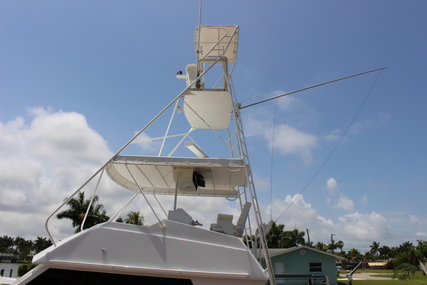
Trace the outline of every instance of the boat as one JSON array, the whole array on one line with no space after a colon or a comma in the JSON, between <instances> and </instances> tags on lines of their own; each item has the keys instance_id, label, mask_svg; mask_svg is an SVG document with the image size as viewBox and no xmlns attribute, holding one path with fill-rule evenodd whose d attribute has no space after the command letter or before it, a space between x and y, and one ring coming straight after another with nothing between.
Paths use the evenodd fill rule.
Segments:
<instances>
[{"instance_id":1,"label":"boat","mask_svg":"<svg viewBox=\"0 0 427 285\"><path fill-rule=\"evenodd\" d=\"M179 71L176 77L185 81L184 89L80 187L55 211L46 220L46 230L53 245L34 256L33 263L40 264L12 284L18 285L25 284L183 284L207 285L220 283L224 285L275 283L265 239L266 227L262 220L251 170L245 138L237 100L233 85L232 76L238 53L239 25L221 26L198 25L194 34L194 46L196 54L196 63L187 65L184 71ZM118 190L134 194L108 221L83 230L67 238L59 241L51 234L51 219L76 195L82 191L101 196L101 185L105 179L114 181ZM208 229L200 226L180 203L181 199L195 199L196 196L205 199L229 199L241 207L241 213L239 217L219 212L216 220L210 221ZM141 226L116 222L117 217L131 204L135 201L136 197L143 199L155 217L154 224ZM161 194L171 200L171 209L159 211ZM157 147L155 155L144 155L141 146L148 143ZM257 237L249 248L242 240L243 235Z\"/></svg>"}]
</instances>

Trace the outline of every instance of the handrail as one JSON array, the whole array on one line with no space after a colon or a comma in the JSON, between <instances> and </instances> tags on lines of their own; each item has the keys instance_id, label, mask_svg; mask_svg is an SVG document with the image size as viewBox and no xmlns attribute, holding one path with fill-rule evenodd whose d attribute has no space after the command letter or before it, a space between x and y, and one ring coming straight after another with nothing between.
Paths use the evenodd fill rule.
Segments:
<instances>
[{"instance_id":1,"label":"handrail","mask_svg":"<svg viewBox=\"0 0 427 285\"><path fill-rule=\"evenodd\" d=\"M87 209L80 228L82 232L83 231L85 222L88 215L93 202L95 196L104 172L104 168L101 172L101 173L96 186L93 194L92 195L90 202Z\"/></svg>"},{"instance_id":2,"label":"handrail","mask_svg":"<svg viewBox=\"0 0 427 285\"><path fill-rule=\"evenodd\" d=\"M130 170L127 164L125 164L126 167L129 173L134 181L134 182L137 186L141 194L142 194L146 201L149 206L157 219L161 225L162 228L166 227L165 226L158 216L156 212L149 201L148 200L145 194L142 189L142 188L139 184L135 178L133 174Z\"/></svg>"},{"instance_id":3,"label":"handrail","mask_svg":"<svg viewBox=\"0 0 427 285\"><path fill-rule=\"evenodd\" d=\"M185 92L192 87L194 83L201 79L209 69L208 69L201 74L190 84L181 92L165 107L148 123L139 131L121 148L85 182L67 199L50 215L48 217L45 222L45 228L50 240L51 240L53 245L56 247L56 243L52 235L49 230L49 222L52 217L65 205L80 191L89 183L116 157L125 149L142 133L146 130L162 115L178 100L182 97Z\"/></svg>"}]
</instances>

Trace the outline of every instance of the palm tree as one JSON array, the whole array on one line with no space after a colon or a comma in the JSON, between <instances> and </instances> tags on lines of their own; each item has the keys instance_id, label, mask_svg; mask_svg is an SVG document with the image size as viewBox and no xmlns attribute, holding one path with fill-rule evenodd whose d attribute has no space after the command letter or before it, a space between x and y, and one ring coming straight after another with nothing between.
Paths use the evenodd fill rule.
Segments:
<instances>
[{"instance_id":1,"label":"palm tree","mask_svg":"<svg viewBox=\"0 0 427 285\"><path fill-rule=\"evenodd\" d=\"M344 246L344 242L340 240L335 243L336 248L339 248L341 252L342 250L342 249Z\"/></svg>"},{"instance_id":2,"label":"palm tree","mask_svg":"<svg viewBox=\"0 0 427 285\"><path fill-rule=\"evenodd\" d=\"M26 260L28 256L33 248L33 241L29 240L25 240L24 238L18 236L14 239L15 249L15 254L19 256L17 257L21 260Z\"/></svg>"},{"instance_id":3,"label":"palm tree","mask_svg":"<svg viewBox=\"0 0 427 285\"><path fill-rule=\"evenodd\" d=\"M352 260L353 261L358 261L362 256L358 249L353 248L348 251L348 258Z\"/></svg>"},{"instance_id":4,"label":"palm tree","mask_svg":"<svg viewBox=\"0 0 427 285\"><path fill-rule=\"evenodd\" d=\"M280 246L284 248L295 247L301 244L302 245L306 244L305 243L305 239L304 238L305 232L303 231L300 232L298 229L295 229L291 231L285 231L281 240L280 241Z\"/></svg>"},{"instance_id":5,"label":"palm tree","mask_svg":"<svg viewBox=\"0 0 427 285\"><path fill-rule=\"evenodd\" d=\"M124 219L124 223L136 225L142 226L144 223L144 218L141 214L140 216L140 212L132 211L127 214L127 218Z\"/></svg>"},{"instance_id":6,"label":"palm tree","mask_svg":"<svg viewBox=\"0 0 427 285\"><path fill-rule=\"evenodd\" d=\"M320 251L324 251L326 252L328 248L328 246L322 242L319 241L319 243L318 241L315 247L315 249L322 250Z\"/></svg>"},{"instance_id":7,"label":"palm tree","mask_svg":"<svg viewBox=\"0 0 427 285\"><path fill-rule=\"evenodd\" d=\"M370 252L374 257L378 257L377 256L379 252L380 244L380 242L373 241L372 245L370 245Z\"/></svg>"},{"instance_id":8,"label":"palm tree","mask_svg":"<svg viewBox=\"0 0 427 285\"><path fill-rule=\"evenodd\" d=\"M383 260L387 260L391 257L392 253L392 251L390 247L386 246L383 246L378 249L379 251L380 258Z\"/></svg>"},{"instance_id":9,"label":"palm tree","mask_svg":"<svg viewBox=\"0 0 427 285\"><path fill-rule=\"evenodd\" d=\"M269 232L266 236L267 246L269 248L279 248L280 246L280 241L282 240L285 226L282 224L277 225L274 221Z\"/></svg>"},{"instance_id":10,"label":"palm tree","mask_svg":"<svg viewBox=\"0 0 427 285\"><path fill-rule=\"evenodd\" d=\"M76 228L75 233L80 232L83 221L90 203L90 200L85 200L84 192L78 192L78 198L73 198L66 203L70 207L69 209L57 214L57 219L67 218L72 220L72 226ZM95 194L92 204L89 209L83 229L89 228L99 223L105 222L109 220L103 205L97 203L99 198Z\"/></svg>"},{"instance_id":11,"label":"palm tree","mask_svg":"<svg viewBox=\"0 0 427 285\"><path fill-rule=\"evenodd\" d=\"M0 237L0 252L9 252L13 251L14 242L14 238L6 235L2 236L4 237Z\"/></svg>"},{"instance_id":12,"label":"palm tree","mask_svg":"<svg viewBox=\"0 0 427 285\"><path fill-rule=\"evenodd\" d=\"M34 241L34 245L33 250L34 248L35 253L38 253L52 245L52 244L51 240L47 239L48 238L38 236L36 240Z\"/></svg>"}]
</instances>

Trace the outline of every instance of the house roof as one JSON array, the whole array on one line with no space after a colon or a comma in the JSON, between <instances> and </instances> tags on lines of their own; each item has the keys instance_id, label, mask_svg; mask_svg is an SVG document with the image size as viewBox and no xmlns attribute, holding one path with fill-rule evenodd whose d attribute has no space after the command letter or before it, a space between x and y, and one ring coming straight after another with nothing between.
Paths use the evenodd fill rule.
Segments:
<instances>
[{"instance_id":1,"label":"house roof","mask_svg":"<svg viewBox=\"0 0 427 285\"><path fill-rule=\"evenodd\" d=\"M271 258L272 257L288 253L294 251L303 249L312 251L325 255L333 257L336 259L344 260L346 258L336 255L326 252L309 247L305 246L296 246L298 247L286 248L274 248L268 249Z\"/></svg>"}]
</instances>

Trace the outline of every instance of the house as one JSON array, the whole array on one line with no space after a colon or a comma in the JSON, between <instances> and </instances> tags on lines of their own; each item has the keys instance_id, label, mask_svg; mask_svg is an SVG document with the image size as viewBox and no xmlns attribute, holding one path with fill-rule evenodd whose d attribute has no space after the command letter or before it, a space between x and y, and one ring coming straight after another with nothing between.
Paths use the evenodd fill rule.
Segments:
<instances>
[{"instance_id":1,"label":"house","mask_svg":"<svg viewBox=\"0 0 427 285\"><path fill-rule=\"evenodd\" d=\"M269 249L269 252L271 259L277 284L329 284L324 281L328 279L330 285L337 285L337 269L336 264L337 260L342 260L345 258L326 252L304 246L297 246L299 247L276 249Z\"/></svg>"}]
</instances>

